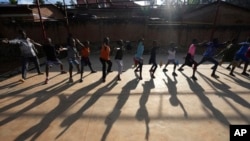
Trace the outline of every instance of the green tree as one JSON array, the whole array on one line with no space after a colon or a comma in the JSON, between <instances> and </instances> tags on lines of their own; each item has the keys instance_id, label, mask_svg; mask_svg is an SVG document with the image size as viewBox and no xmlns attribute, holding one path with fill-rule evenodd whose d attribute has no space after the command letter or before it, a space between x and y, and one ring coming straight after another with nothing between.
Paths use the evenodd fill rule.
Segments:
<instances>
[{"instance_id":1,"label":"green tree","mask_svg":"<svg viewBox=\"0 0 250 141\"><path fill-rule=\"evenodd\" d=\"M12 4L17 4L17 0L9 0L9 3Z\"/></svg>"},{"instance_id":2,"label":"green tree","mask_svg":"<svg viewBox=\"0 0 250 141\"><path fill-rule=\"evenodd\" d=\"M62 6L64 4L60 1L56 1L55 5L56 4L58 6Z\"/></svg>"},{"instance_id":3,"label":"green tree","mask_svg":"<svg viewBox=\"0 0 250 141\"><path fill-rule=\"evenodd\" d=\"M188 4L200 4L200 0L188 0Z\"/></svg>"},{"instance_id":4,"label":"green tree","mask_svg":"<svg viewBox=\"0 0 250 141\"><path fill-rule=\"evenodd\" d=\"M45 4L45 0L39 0L40 4ZM37 0L33 0L33 3L36 4Z\"/></svg>"}]
</instances>

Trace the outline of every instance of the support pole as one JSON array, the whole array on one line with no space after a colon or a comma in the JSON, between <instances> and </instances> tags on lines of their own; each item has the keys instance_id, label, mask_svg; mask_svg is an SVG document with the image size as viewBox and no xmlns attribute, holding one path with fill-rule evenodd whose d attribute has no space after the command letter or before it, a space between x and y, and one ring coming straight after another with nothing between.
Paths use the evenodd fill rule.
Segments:
<instances>
[{"instance_id":1,"label":"support pole","mask_svg":"<svg viewBox=\"0 0 250 141\"><path fill-rule=\"evenodd\" d=\"M214 19L212 30L210 38L211 40L214 36L214 34L216 30L217 22L218 17L219 13L219 11L221 0L218 0L218 2L216 12Z\"/></svg>"},{"instance_id":2,"label":"support pole","mask_svg":"<svg viewBox=\"0 0 250 141\"><path fill-rule=\"evenodd\" d=\"M40 3L39 0L36 0L36 2L38 9L39 17L42 29L44 41L46 40L47 36L46 37L46 32L44 26L43 20L42 19L40 7Z\"/></svg>"},{"instance_id":3,"label":"support pole","mask_svg":"<svg viewBox=\"0 0 250 141\"><path fill-rule=\"evenodd\" d=\"M63 0L64 7L65 17L66 23L66 27L69 35L70 32L69 25L69 24L67 12L66 3L65 5L65 0Z\"/></svg>"}]
</instances>

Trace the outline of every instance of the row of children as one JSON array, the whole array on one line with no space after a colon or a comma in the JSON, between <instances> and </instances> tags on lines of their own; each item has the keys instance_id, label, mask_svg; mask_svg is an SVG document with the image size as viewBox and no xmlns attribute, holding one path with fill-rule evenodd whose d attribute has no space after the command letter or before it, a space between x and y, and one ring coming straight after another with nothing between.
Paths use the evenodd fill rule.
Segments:
<instances>
[{"instance_id":1,"label":"row of children","mask_svg":"<svg viewBox=\"0 0 250 141\"><path fill-rule=\"evenodd\" d=\"M212 41L199 43L197 39L193 39L191 44L185 57L185 62L180 66L179 71L184 71L183 66L188 66L193 68L193 72L191 77L193 80L197 80L195 74L198 66L203 63L207 61L208 61L214 64L215 65L211 68L212 70L211 76L215 78L219 78L220 77L215 74L217 69L218 65L220 65L224 62L230 62L228 67L226 68L231 70L229 74L234 77L234 71L239 62L244 63L244 67L243 70L242 75L249 76L249 75L246 71L249 64L250 54L250 38L247 38L246 42L237 43L237 39L232 39L232 41L224 43L219 43L219 41L216 37ZM174 65L172 74L173 76L177 76L176 71L175 73L176 67L179 64L175 57L176 52L176 48L177 48L174 43L171 43L168 52L168 60L164 68L163 67L163 71L167 71L166 67L171 63ZM156 50L158 49L156 41L153 41L153 46L151 50L151 53L149 61L150 65L152 62L152 66L150 70L151 76L153 78L155 77L154 74L157 67L156 58ZM198 47L206 47L206 49L201 60L197 63L194 59L197 46ZM135 61L140 62L142 62L142 58L141 60L139 59L143 57L142 56L138 57L138 53L142 49L139 49L135 57ZM223 48L223 49L219 54L215 55L217 47L218 48ZM217 56L222 56L222 57L219 63L215 58L215 57L219 57ZM140 74L140 79L142 79L141 72ZM139 63L140 69L142 65ZM139 47L137 48L143 48L141 47L137 46ZM137 67L135 71L137 71ZM229 67L232 66L232 68Z\"/></svg>"},{"instance_id":2,"label":"row of children","mask_svg":"<svg viewBox=\"0 0 250 141\"><path fill-rule=\"evenodd\" d=\"M3 43L12 44L18 44L21 52L22 72L22 77L20 81L24 82L26 78L29 62L33 62L36 68L39 75L44 74L41 72L40 65L36 50L35 45L43 48L46 56L46 64L45 69L46 75L45 84L47 84L49 80L49 69L54 65L59 65L61 70L61 74L68 73L64 69L63 63L59 60L58 55L61 51L67 51L67 57L69 65L69 82L73 82L72 73L74 64L76 66L78 74L80 72L80 83L83 79L84 66L89 66L92 74L96 72L92 67L91 62L89 58L90 52L90 44L88 40L82 43L77 39L72 37L71 33L67 40L67 47L61 47L57 48L52 42L51 38L47 38L46 43L42 45L38 43L27 37L26 32L22 30L19 30L19 37L11 40L6 39L2 40ZM102 65L102 81L105 82L107 73L111 72L112 63L110 59L110 49L109 42L110 42L107 36L103 41L100 54L100 61ZM122 56L123 58L123 41L119 39L118 44L115 59L118 65L118 74L117 79L121 81L120 74L122 73L123 67ZM76 48L78 44L81 48ZM108 64L108 68L106 70L106 64ZM79 60L80 58L80 64Z\"/></svg>"},{"instance_id":3,"label":"row of children","mask_svg":"<svg viewBox=\"0 0 250 141\"><path fill-rule=\"evenodd\" d=\"M47 59L46 64L45 70L46 74L45 84L47 84L49 79L49 68L54 65L59 65L61 70L61 74L65 74L62 62L58 59L57 54L61 51L67 50L67 55L69 66L69 82L73 82L72 73L74 64L76 66L78 74L80 72L80 82L82 82L83 74L84 70L84 66L89 66L92 74L96 72L92 67L91 62L89 58L90 53L89 40L82 43L77 39L72 37L72 35L69 35L66 47L61 47L57 49L50 38L47 38L47 43L43 45L39 44L27 37L26 33L22 30L19 30L20 36L21 37L11 40L6 39L1 42L5 43L14 44L18 44L20 48L21 52L22 60L22 77L21 81L25 81L29 61L33 61L37 70L38 74L43 74L40 69L39 60L36 55L36 50L34 46L39 46L43 47ZM185 62L180 66L179 71L184 71L183 67L187 65L193 68L193 73L191 77L193 80L197 80L195 74L198 66L203 63L207 61L212 62L213 64L211 76L217 78L216 71L218 65L225 61L229 62L233 66L230 72L230 75L234 76L234 70L236 66L237 62L242 61L245 63L242 74L249 76L246 72L249 63L250 51L249 45L250 43L250 38L248 38L246 42L237 43L237 40L235 39L228 43L222 43L221 45L216 37L212 41L208 42L198 43L198 39L193 39L191 44L185 57ZM110 41L109 37L104 38L100 52L100 61L102 65L102 81L105 82L107 74L111 72L112 64L110 57ZM144 40L142 37L138 42L136 53L134 57L134 60L136 64L135 72L139 72L139 79L142 79L143 56L144 48ZM118 40L117 45L115 59L118 67L118 71L117 80L121 80L120 76L123 70L123 40ZM167 71L166 67L170 64L174 64L172 76L177 76L175 71L178 64L178 62L175 57L177 46L173 43L171 43L168 52L168 59L163 71ZM152 78L155 78L154 74L157 68L156 55L159 48L157 41L153 41L149 62L152 65L149 71ZM197 63L194 58L197 47L201 47L206 46L206 49L201 60ZM216 49L220 47L226 47L217 56L223 56L219 64L215 57ZM80 47L80 49L77 48L77 43ZM78 62L79 58L81 63Z\"/></svg>"}]
</instances>

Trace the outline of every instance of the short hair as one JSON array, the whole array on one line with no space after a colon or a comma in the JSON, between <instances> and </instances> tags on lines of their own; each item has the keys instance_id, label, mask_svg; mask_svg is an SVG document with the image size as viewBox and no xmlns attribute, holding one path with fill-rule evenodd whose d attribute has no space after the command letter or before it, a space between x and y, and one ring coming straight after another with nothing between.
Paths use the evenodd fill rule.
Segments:
<instances>
[{"instance_id":1,"label":"short hair","mask_svg":"<svg viewBox=\"0 0 250 141\"><path fill-rule=\"evenodd\" d=\"M192 41L192 43L197 43L198 41L195 37Z\"/></svg>"},{"instance_id":2,"label":"short hair","mask_svg":"<svg viewBox=\"0 0 250 141\"><path fill-rule=\"evenodd\" d=\"M117 41L117 43L119 46L123 46L123 42L124 43L122 39L121 39Z\"/></svg>"}]
</instances>

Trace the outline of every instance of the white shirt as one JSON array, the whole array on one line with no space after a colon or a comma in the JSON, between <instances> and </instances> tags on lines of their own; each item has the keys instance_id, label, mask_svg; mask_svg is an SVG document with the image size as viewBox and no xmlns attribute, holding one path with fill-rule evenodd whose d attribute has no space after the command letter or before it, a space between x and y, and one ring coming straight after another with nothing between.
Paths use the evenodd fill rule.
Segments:
<instances>
[{"instance_id":1,"label":"white shirt","mask_svg":"<svg viewBox=\"0 0 250 141\"><path fill-rule=\"evenodd\" d=\"M35 57L36 55L36 54L33 48L34 48L34 44L30 41L30 38L25 39L17 38L18 39L9 40L9 43L12 44L18 44L21 51L22 56L27 57Z\"/></svg>"}]
</instances>

